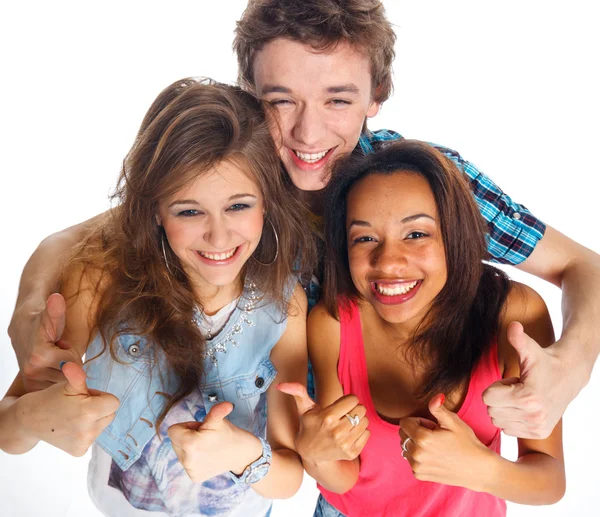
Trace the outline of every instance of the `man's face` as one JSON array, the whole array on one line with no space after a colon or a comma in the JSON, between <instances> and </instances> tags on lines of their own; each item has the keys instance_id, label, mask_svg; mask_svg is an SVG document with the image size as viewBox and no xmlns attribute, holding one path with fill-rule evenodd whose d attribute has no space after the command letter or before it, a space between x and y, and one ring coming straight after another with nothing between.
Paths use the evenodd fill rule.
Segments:
<instances>
[{"instance_id":1,"label":"man's face","mask_svg":"<svg viewBox=\"0 0 600 517\"><path fill-rule=\"evenodd\" d=\"M254 66L255 85L259 96L274 107L278 117L278 123L272 123L272 132L283 163L293 182L300 189L306 191L322 190L329 180L331 164L341 155L350 153L356 146L366 117L374 116L378 112L379 103L372 101L372 91L370 65L368 58L357 52L348 44L341 44L332 52L315 52L310 46L283 38L279 38L267 44L256 56Z\"/></svg>"}]
</instances>

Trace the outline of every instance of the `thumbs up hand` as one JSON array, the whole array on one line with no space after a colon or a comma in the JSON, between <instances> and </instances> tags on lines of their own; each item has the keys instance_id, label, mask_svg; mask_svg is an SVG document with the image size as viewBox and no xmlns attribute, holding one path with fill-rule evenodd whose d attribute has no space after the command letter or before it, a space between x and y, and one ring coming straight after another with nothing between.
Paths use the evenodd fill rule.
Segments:
<instances>
[{"instance_id":1,"label":"thumbs up hand","mask_svg":"<svg viewBox=\"0 0 600 517\"><path fill-rule=\"evenodd\" d=\"M213 406L202 422L193 421L175 424L169 427L168 434L175 452L180 462L193 482L200 483L228 471L241 475L246 466L258 459L262 454L262 445L258 438L246 431L237 427L226 418L233 410L234 406L228 402L222 402Z\"/></svg>"},{"instance_id":2,"label":"thumbs up hand","mask_svg":"<svg viewBox=\"0 0 600 517\"><path fill-rule=\"evenodd\" d=\"M366 416L366 408L359 404L358 398L353 395L347 395L340 398L328 407L322 408L310 399L304 386L298 383L281 383L276 387L282 392L293 396L296 402L300 421L300 428L296 441L296 449L303 459L317 464L325 462L341 460L352 460L358 457L369 439L370 433L368 429L369 422Z\"/></svg>"},{"instance_id":3,"label":"thumbs up hand","mask_svg":"<svg viewBox=\"0 0 600 517\"><path fill-rule=\"evenodd\" d=\"M443 404L444 396L439 394L430 401L429 409L438 424L428 419L413 417L407 417L400 420L400 437L403 457L408 460L416 479L463 487L478 491L482 490L482 483L486 476L490 460L496 454L479 441L472 429L454 413L448 410Z\"/></svg>"},{"instance_id":4,"label":"thumbs up hand","mask_svg":"<svg viewBox=\"0 0 600 517\"><path fill-rule=\"evenodd\" d=\"M19 401L22 428L29 434L39 440L44 441L74 456L82 456L101 433L112 421L119 406L119 400L111 394L88 388L86 382L86 374L79 364L71 362L64 364L62 368L66 381L55 384L43 390L25 394Z\"/></svg>"},{"instance_id":5,"label":"thumbs up hand","mask_svg":"<svg viewBox=\"0 0 600 517\"><path fill-rule=\"evenodd\" d=\"M507 434L521 438L543 439L549 436L569 403L577 393L578 382L572 382L571 377L564 372L564 366L552 347L544 348L540 347L537 342L525 333L522 324L513 321L507 328L507 338L519 355L521 378L509 378L494 383L483 392L483 401L488 407L488 412L494 424Z\"/></svg>"}]
</instances>

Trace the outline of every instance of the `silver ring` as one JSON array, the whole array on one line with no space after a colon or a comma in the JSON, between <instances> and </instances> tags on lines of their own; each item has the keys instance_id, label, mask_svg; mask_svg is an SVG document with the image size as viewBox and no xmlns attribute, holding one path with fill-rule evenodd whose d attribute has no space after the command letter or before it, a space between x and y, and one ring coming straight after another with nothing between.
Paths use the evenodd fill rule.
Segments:
<instances>
[{"instance_id":1,"label":"silver ring","mask_svg":"<svg viewBox=\"0 0 600 517\"><path fill-rule=\"evenodd\" d=\"M360 421L360 417L356 415L355 416L351 416L351 415L347 413L345 416L347 417L353 427L357 426L358 425Z\"/></svg>"},{"instance_id":2,"label":"silver ring","mask_svg":"<svg viewBox=\"0 0 600 517\"><path fill-rule=\"evenodd\" d=\"M408 442L412 439L409 437L407 437L402 443L402 445L401 445L403 453L406 452L408 452L407 447ZM404 458L404 453L403 456Z\"/></svg>"}]
</instances>

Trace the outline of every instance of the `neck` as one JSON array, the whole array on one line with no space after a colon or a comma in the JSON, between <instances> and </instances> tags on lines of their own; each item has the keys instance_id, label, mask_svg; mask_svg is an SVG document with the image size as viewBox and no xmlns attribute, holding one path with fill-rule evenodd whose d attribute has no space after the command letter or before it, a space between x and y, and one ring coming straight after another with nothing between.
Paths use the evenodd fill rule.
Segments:
<instances>
[{"instance_id":1,"label":"neck","mask_svg":"<svg viewBox=\"0 0 600 517\"><path fill-rule=\"evenodd\" d=\"M422 318L416 317L401 323L392 323L382 318L370 304L364 304L369 306L369 314L376 326L380 328L390 339L390 342L396 347L404 348L412 343L415 331L421 323Z\"/></svg>"},{"instance_id":2,"label":"neck","mask_svg":"<svg viewBox=\"0 0 600 517\"><path fill-rule=\"evenodd\" d=\"M226 286L204 286L194 285L194 292L205 314L209 315L213 315L233 300L241 295L243 288L243 283L240 279Z\"/></svg>"},{"instance_id":3,"label":"neck","mask_svg":"<svg viewBox=\"0 0 600 517\"><path fill-rule=\"evenodd\" d=\"M324 211L324 189L316 191L300 191L303 199L312 213L319 216L322 216Z\"/></svg>"}]
</instances>

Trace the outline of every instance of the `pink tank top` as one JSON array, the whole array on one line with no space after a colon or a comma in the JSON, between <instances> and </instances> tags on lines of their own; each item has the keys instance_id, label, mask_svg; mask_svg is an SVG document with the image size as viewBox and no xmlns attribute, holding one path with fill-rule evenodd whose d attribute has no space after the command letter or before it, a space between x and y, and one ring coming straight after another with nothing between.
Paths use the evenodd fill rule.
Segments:
<instances>
[{"instance_id":1,"label":"pink tank top","mask_svg":"<svg viewBox=\"0 0 600 517\"><path fill-rule=\"evenodd\" d=\"M370 394L359 311L357 305L353 304L349 312L339 308L341 331L338 376L345 394L355 394L366 408L369 421L370 439L360 455L361 467L356 485L344 494L335 494L319 486L319 490L330 504L349 517L397 516L424 517L447 517L474 516L497 517L506 515L506 501L488 494L476 492L463 488L416 480L408 462L401 457L399 426L388 423L377 414ZM501 378L498 362L496 342L488 353L484 356L472 375L464 401L457 415L471 427L480 441L496 452L500 453L500 430L493 425L482 400L482 392L492 383Z\"/></svg>"}]
</instances>

